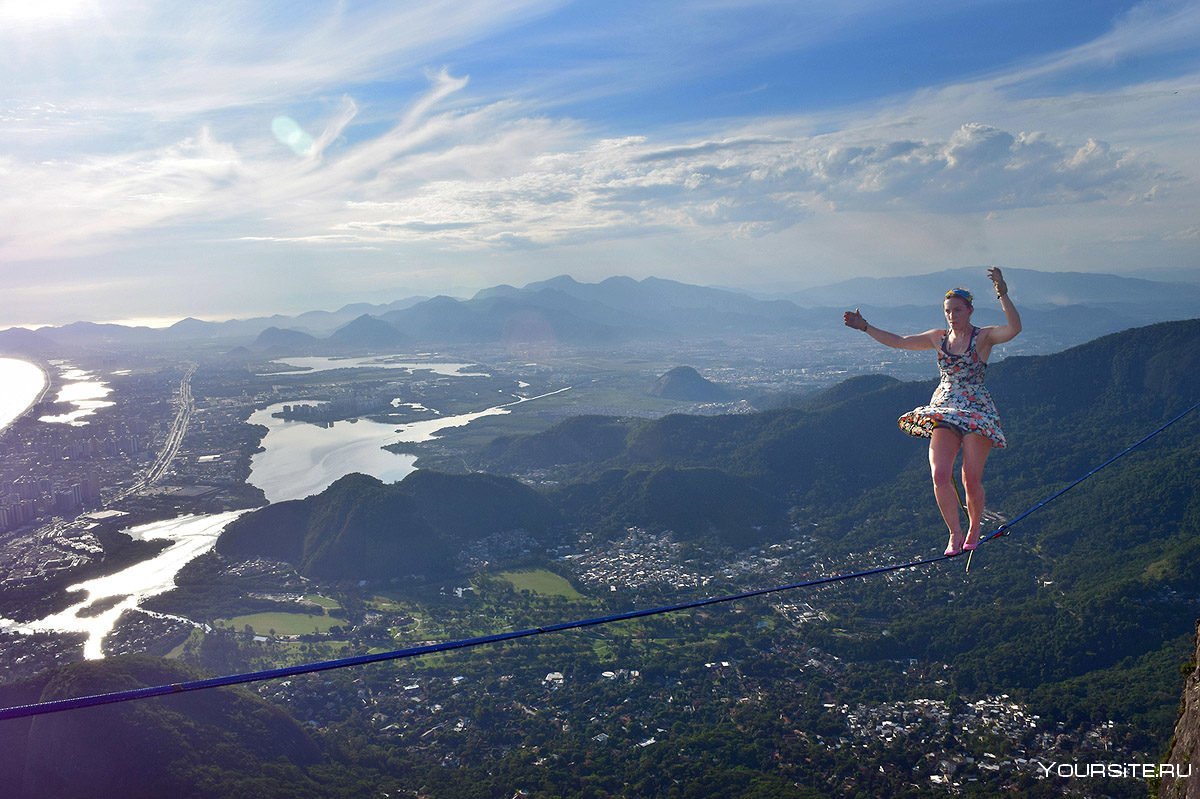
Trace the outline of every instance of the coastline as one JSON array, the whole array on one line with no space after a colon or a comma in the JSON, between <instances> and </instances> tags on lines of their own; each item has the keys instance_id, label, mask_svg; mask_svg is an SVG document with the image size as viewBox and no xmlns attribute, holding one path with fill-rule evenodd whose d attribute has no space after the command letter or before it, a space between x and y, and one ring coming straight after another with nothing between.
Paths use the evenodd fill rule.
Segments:
<instances>
[{"instance_id":1,"label":"coastline","mask_svg":"<svg viewBox=\"0 0 1200 799\"><path fill-rule=\"evenodd\" d=\"M0 353L0 360L6 360L26 363L38 369L42 376L42 387L29 401L24 407L14 414L11 419L0 422L0 434L7 430L10 426L28 414L30 410L43 401L46 395L52 387L53 382L48 365L40 360L36 360L27 356L19 357Z\"/></svg>"}]
</instances>

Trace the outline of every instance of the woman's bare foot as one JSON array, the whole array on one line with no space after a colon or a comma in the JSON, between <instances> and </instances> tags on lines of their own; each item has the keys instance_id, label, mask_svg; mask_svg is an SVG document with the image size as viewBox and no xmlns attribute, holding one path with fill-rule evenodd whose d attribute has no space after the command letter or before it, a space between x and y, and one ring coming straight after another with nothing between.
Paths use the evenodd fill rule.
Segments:
<instances>
[{"instance_id":1,"label":"woman's bare foot","mask_svg":"<svg viewBox=\"0 0 1200 799\"><path fill-rule=\"evenodd\" d=\"M963 550L962 532L950 534L948 545L943 555L950 557L960 555Z\"/></svg>"},{"instance_id":2,"label":"woman's bare foot","mask_svg":"<svg viewBox=\"0 0 1200 799\"><path fill-rule=\"evenodd\" d=\"M966 539L962 547L962 551L972 551L976 549L979 543L980 537L980 530L973 530L968 532Z\"/></svg>"}]
</instances>

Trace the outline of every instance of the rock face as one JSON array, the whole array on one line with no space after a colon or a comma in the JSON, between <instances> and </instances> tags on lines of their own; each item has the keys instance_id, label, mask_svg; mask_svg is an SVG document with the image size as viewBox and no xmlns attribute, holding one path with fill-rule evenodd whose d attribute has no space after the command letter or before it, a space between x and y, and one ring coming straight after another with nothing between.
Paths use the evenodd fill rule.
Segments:
<instances>
[{"instance_id":1,"label":"rock face","mask_svg":"<svg viewBox=\"0 0 1200 799\"><path fill-rule=\"evenodd\" d=\"M1197 646L1185 684L1181 714L1175 728L1172 745L1164 763L1173 764L1187 775L1179 778L1163 777L1158 795L1162 799L1200 799L1200 622L1198 622L1196 638Z\"/></svg>"}]
</instances>

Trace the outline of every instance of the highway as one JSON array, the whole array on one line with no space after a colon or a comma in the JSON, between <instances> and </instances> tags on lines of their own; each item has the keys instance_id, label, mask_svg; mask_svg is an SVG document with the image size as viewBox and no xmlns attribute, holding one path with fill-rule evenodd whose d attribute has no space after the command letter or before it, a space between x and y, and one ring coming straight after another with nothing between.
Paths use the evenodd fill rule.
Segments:
<instances>
[{"instance_id":1,"label":"highway","mask_svg":"<svg viewBox=\"0 0 1200 799\"><path fill-rule=\"evenodd\" d=\"M179 450L187 430L191 415L194 409L194 400L191 392L190 381L197 367L195 363L189 363L180 381L179 392L176 400L177 410L166 439L155 460L144 477L125 494L134 493L149 487L158 481L169 469Z\"/></svg>"}]
</instances>

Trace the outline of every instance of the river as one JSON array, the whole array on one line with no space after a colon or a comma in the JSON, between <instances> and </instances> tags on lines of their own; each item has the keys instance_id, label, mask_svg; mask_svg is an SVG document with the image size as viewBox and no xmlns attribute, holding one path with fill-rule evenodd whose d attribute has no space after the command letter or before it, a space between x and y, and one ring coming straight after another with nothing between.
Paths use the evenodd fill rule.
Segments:
<instances>
[{"instance_id":1,"label":"river","mask_svg":"<svg viewBox=\"0 0 1200 799\"><path fill-rule=\"evenodd\" d=\"M167 540L172 542L157 555L113 574L89 580L71 586L66 590L84 592L81 600L62 611L33 622L18 624L6 619L0 619L0 627L26 633L54 631L85 634L84 655L87 659L103 658L102 642L124 611L138 607L142 601L173 589L175 576L188 562L211 549L224 526L244 512L240 510L211 515L187 516L141 525L124 531L137 540ZM101 612L93 613L88 609L112 604Z\"/></svg>"}]
</instances>

